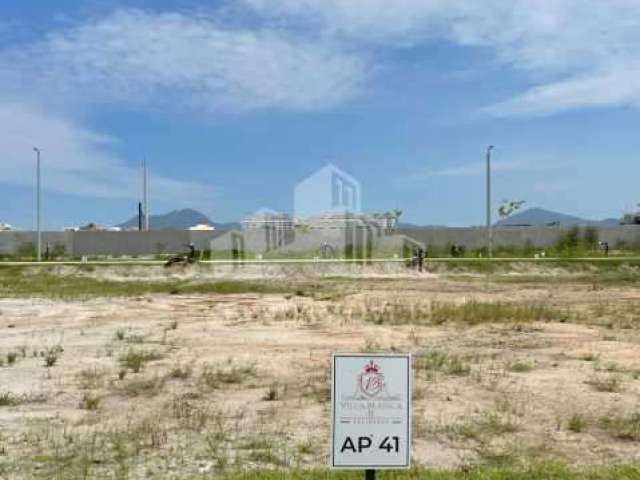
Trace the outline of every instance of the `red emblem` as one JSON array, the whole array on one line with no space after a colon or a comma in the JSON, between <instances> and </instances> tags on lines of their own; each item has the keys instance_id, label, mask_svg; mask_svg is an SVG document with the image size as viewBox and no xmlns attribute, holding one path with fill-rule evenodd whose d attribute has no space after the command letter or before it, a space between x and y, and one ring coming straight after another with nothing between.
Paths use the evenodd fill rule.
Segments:
<instances>
[{"instance_id":1,"label":"red emblem","mask_svg":"<svg viewBox=\"0 0 640 480\"><path fill-rule=\"evenodd\" d=\"M372 359L364 368L364 373L362 373L358 376L360 391L368 397L374 397L385 388L384 376L380 370L380 368Z\"/></svg>"}]
</instances>

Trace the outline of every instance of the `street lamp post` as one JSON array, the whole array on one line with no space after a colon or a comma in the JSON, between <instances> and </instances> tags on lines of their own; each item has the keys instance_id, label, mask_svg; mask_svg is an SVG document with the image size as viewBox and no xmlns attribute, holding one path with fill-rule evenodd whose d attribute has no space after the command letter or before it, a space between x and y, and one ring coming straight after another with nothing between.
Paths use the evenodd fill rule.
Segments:
<instances>
[{"instance_id":1,"label":"street lamp post","mask_svg":"<svg viewBox=\"0 0 640 480\"><path fill-rule=\"evenodd\" d=\"M486 223L487 235L488 257L492 259L493 251L493 235L491 219L491 153L494 148L493 144L487 147L486 158Z\"/></svg>"},{"instance_id":2,"label":"street lamp post","mask_svg":"<svg viewBox=\"0 0 640 480\"><path fill-rule=\"evenodd\" d=\"M37 261L40 262L41 260L41 197L41 153L40 148L34 147L37 157L36 163L37 197Z\"/></svg>"}]
</instances>

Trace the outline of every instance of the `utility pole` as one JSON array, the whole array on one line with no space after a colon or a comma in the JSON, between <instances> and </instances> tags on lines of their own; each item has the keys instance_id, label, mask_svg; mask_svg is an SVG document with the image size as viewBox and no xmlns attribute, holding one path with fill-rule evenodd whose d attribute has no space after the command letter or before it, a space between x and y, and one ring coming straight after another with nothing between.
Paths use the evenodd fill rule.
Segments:
<instances>
[{"instance_id":1,"label":"utility pole","mask_svg":"<svg viewBox=\"0 0 640 480\"><path fill-rule=\"evenodd\" d=\"M41 256L41 248L42 244L41 233L41 152L39 148L35 147L33 149L36 153L36 183L37 211L36 217L37 227L37 261L40 262L42 257Z\"/></svg>"},{"instance_id":2,"label":"utility pole","mask_svg":"<svg viewBox=\"0 0 640 480\"><path fill-rule=\"evenodd\" d=\"M493 232L491 220L491 153L494 148L493 144L487 147L486 158L486 224L487 236L488 258L492 258L493 252Z\"/></svg>"},{"instance_id":3,"label":"utility pole","mask_svg":"<svg viewBox=\"0 0 640 480\"><path fill-rule=\"evenodd\" d=\"M143 196L144 230L149 232L149 215L148 192L148 169L146 159L143 162Z\"/></svg>"}]
</instances>

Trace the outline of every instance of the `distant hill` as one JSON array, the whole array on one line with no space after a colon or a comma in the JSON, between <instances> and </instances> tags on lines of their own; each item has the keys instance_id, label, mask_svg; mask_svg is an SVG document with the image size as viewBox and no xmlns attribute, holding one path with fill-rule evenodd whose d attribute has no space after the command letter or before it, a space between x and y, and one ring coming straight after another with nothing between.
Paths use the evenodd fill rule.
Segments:
<instances>
[{"instance_id":1,"label":"distant hill","mask_svg":"<svg viewBox=\"0 0 640 480\"><path fill-rule=\"evenodd\" d=\"M531 208L515 214L506 219L496 222L496 226L508 226L521 225L542 226L551 224L568 225L603 226L613 226L618 225L620 221L612 218L601 220L590 220L574 216L539 208Z\"/></svg>"},{"instance_id":2,"label":"distant hill","mask_svg":"<svg viewBox=\"0 0 640 480\"><path fill-rule=\"evenodd\" d=\"M212 222L205 214L193 209L184 209L180 210L176 210L160 215L149 215L149 226L150 230L186 230L195 225L200 224L207 224L212 225L217 229L226 230L239 228L239 224L235 223L218 223ZM138 228L138 217L135 216L127 221L116 226L125 229Z\"/></svg>"}]
</instances>

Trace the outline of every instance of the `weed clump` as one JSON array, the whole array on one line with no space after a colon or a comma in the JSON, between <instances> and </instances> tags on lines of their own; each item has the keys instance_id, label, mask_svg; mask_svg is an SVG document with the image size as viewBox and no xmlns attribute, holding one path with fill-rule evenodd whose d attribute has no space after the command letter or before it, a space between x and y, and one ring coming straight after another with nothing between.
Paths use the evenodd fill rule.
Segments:
<instances>
[{"instance_id":1,"label":"weed clump","mask_svg":"<svg viewBox=\"0 0 640 480\"><path fill-rule=\"evenodd\" d=\"M218 366L204 365L200 378L202 383L211 389L215 389L220 388L226 385L241 384L257 376L257 371L254 364L240 365L233 365L227 366Z\"/></svg>"},{"instance_id":2,"label":"weed clump","mask_svg":"<svg viewBox=\"0 0 640 480\"><path fill-rule=\"evenodd\" d=\"M533 363L525 361L519 360L509 363L507 366L508 370L515 373L526 373L532 371L534 367Z\"/></svg>"},{"instance_id":3,"label":"weed clump","mask_svg":"<svg viewBox=\"0 0 640 480\"><path fill-rule=\"evenodd\" d=\"M634 413L627 416L609 416L601 419L600 423L603 428L615 437L622 440L635 441L640 441L640 413Z\"/></svg>"},{"instance_id":4,"label":"weed clump","mask_svg":"<svg viewBox=\"0 0 640 480\"><path fill-rule=\"evenodd\" d=\"M45 367L49 368L54 366L57 362L60 356L64 350L60 345L58 345L48 349L42 353L44 359Z\"/></svg>"},{"instance_id":5,"label":"weed clump","mask_svg":"<svg viewBox=\"0 0 640 480\"><path fill-rule=\"evenodd\" d=\"M20 402L19 398L17 397L12 393L7 391L2 391L4 392L0 392L0 407L13 406L18 405Z\"/></svg>"},{"instance_id":6,"label":"weed clump","mask_svg":"<svg viewBox=\"0 0 640 480\"><path fill-rule=\"evenodd\" d=\"M120 357L120 365L130 370L134 373L139 373L145 364L151 361L157 360L163 357L163 355L154 351L142 351L131 349L129 349L128 352Z\"/></svg>"},{"instance_id":7,"label":"weed clump","mask_svg":"<svg viewBox=\"0 0 640 480\"><path fill-rule=\"evenodd\" d=\"M600 376L595 376L585 382L593 387L596 391L600 392L611 393L615 393L621 391L622 387L622 380L620 376L616 375L604 375Z\"/></svg>"},{"instance_id":8,"label":"weed clump","mask_svg":"<svg viewBox=\"0 0 640 480\"><path fill-rule=\"evenodd\" d=\"M567 428L571 431L576 433L580 433L586 428L587 424L587 420L583 415L579 414L573 414L570 418L568 422Z\"/></svg>"},{"instance_id":9,"label":"weed clump","mask_svg":"<svg viewBox=\"0 0 640 480\"><path fill-rule=\"evenodd\" d=\"M96 411L99 407L101 399L97 396L90 393L85 393L80 401L79 408L86 410L92 411Z\"/></svg>"},{"instance_id":10,"label":"weed clump","mask_svg":"<svg viewBox=\"0 0 640 480\"><path fill-rule=\"evenodd\" d=\"M468 359L458 355L452 354L448 354L447 352L434 350L415 358L414 363L414 369L419 372L421 371L426 372L428 377L432 377L435 372L439 372L453 376L465 376L470 374L471 370L471 365L467 363Z\"/></svg>"},{"instance_id":11,"label":"weed clump","mask_svg":"<svg viewBox=\"0 0 640 480\"><path fill-rule=\"evenodd\" d=\"M12 365L16 362L18 355L16 352L10 352L8 353L7 354L7 365Z\"/></svg>"}]
</instances>

